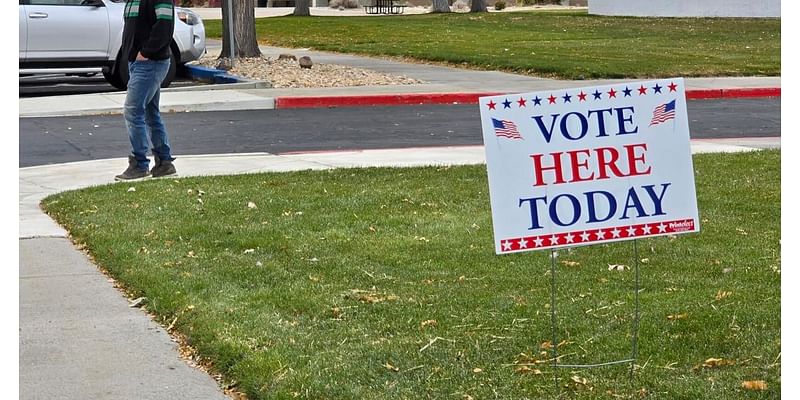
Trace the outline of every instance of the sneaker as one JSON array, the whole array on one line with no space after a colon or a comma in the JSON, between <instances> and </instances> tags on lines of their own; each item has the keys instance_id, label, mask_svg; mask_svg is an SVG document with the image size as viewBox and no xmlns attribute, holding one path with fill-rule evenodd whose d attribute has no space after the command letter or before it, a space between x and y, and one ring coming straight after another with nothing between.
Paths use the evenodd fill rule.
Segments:
<instances>
[{"instance_id":1,"label":"sneaker","mask_svg":"<svg viewBox=\"0 0 800 400\"><path fill-rule=\"evenodd\" d=\"M154 166L150 172L154 178L174 175L177 173L174 165L171 160L162 160L157 156L158 155L154 156L155 162Z\"/></svg>"},{"instance_id":2,"label":"sneaker","mask_svg":"<svg viewBox=\"0 0 800 400\"><path fill-rule=\"evenodd\" d=\"M142 170L138 168L136 159L132 156L128 156L129 164L126 170L122 174L115 176L115 180L120 181L124 181L139 180L150 176L150 172L147 170Z\"/></svg>"}]
</instances>

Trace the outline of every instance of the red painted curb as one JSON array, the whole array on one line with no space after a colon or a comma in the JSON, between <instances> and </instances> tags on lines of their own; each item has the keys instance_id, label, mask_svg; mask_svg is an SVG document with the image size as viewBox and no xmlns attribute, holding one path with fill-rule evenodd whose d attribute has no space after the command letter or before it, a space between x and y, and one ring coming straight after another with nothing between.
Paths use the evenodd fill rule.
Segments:
<instances>
[{"instance_id":1,"label":"red painted curb","mask_svg":"<svg viewBox=\"0 0 800 400\"><path fill-rule=\"evenodd\" d=\"M499 95L504 93L486 92L488 93L425 93L353 96L311 96L281 97L275 98L275 109L297 108L343 107L364 106L438 104L477 104L479 97ZM781 88L741 88L719 89L695 89L685 91L688 99L745 98L750 97L780 97Z\"/></svg>"},{"instance_id":2,"label":"red painted curb","mask_svg":"<svg viewBox=\"0 0 800 400\"><path fill-rule=\"evenodd\" d=\"M737 98L760 97L781 97L781 88L740 88L718 89L703 89L687 90L686 95L688 99L703 99L726 98Z\"/></svg>"},{"instance_id":3,"label":"red painted curb","mask_svg":"<svg viewBox=\"0 0 800 400\"><path fill-rule=\"evenodd\" d=\"M333 96L281 97L275 99L275 108L281 108L338 107L380 105L404 105L427 104L477 104L478 97L495 95L500 93L421 93L417 94L364 95L360 96Z\"/></svg>"}]
</instances>

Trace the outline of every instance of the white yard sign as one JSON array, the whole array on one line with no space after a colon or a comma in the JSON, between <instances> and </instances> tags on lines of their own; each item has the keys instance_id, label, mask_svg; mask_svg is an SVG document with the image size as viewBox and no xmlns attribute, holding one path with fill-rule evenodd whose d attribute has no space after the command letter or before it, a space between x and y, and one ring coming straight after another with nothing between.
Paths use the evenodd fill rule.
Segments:
<instances>
[{"instance_id":1,"label":"white yard sign","mask_svg":"<svg viewBox=\"0 0 800 400\"><path fill-rule=\"evenodd\" d=\"M487 163L496 253L502 254L541 249L583 245L699 231L699 227L683 78L677 78L531 93L483 97L479 100Z\"/></svg>"}]
</instances>

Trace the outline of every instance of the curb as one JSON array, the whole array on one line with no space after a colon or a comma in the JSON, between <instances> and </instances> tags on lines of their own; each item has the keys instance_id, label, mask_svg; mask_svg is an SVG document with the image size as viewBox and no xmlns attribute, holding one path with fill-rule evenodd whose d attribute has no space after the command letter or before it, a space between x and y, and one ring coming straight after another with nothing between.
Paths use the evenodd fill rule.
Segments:
<instances>
[{"instance_id":1,"label":"curb","mask_svg":"<svg viewBox=\"0 0 800 400\"><path fill-rule=\"evenodd\" d=\"M434 104L477 104L479 97L499 95L504 93L490 92L483 92L479 93L425 93L353 96L303 96L275 97L275 109L300 108L320 108L368 106L411 105ZM780 97L781 88L741 88L719 89L695 89L686 91L687 99L751 98L758 97Z\"/></svg>"},{"instance_id":2,"label":"curb","mask_svg":"<svg viewBox=\"0 0 800 400\"><path fill-rule=\"evenodd\" d=\"M229 74L223 70L195 65L184 65L184 69L183 73L190 79L214 84L250 83L260 83L259 87L266 88L272 87L268 83L249 79Z\"/></svg>"},{"instance_id":3,"label":"curb","mask_svg":"<svg viewBox=\"0 0 800 400\"><path fill-rule=\"evenodd\" d=\"M705 99L728 98L742 98L765 97L781 97L781 87L774 88L741 88L719 89L699 89L686 91L687 99Z\"/></svg>"},{"instance_id":4,"label":"curb","mask_svg":"<svg viewBox=\"0 0 800 400\"><path fill-rule=\"evenodd\" d=\"M332 107L398 105L441 104L477 104L479 97L497 95L502 93L416 93L410 94L369 95L355 96L313 96L275 97L275 108L301 108Z\"/></svg>"}]
</instances>

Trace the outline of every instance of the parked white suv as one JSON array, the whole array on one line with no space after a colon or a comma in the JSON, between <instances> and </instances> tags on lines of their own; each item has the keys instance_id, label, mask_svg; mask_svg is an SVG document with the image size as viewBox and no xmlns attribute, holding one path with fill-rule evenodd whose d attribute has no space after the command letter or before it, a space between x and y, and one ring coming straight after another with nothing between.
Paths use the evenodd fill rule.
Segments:
<instances>
[{"instance_id":1,"label":"parked white suv","mask_svg":"<svg viewBox=\"0 0 800 400\"><path fill-rule=\"evenodd\" d=\"M55 74L88 75L101 72L114 87L124 90L127 86L128 76L127 60L119 55L124 22L123 15L125 0L19 0L19 61L20 75L39 74ZM170 70L161 87L167 87L174 79L178 66L200 58L205 52L205 30L201 18L190 10L175 6L176 19L172 45L172 57Z\"/></svg>"}]
</instances>

